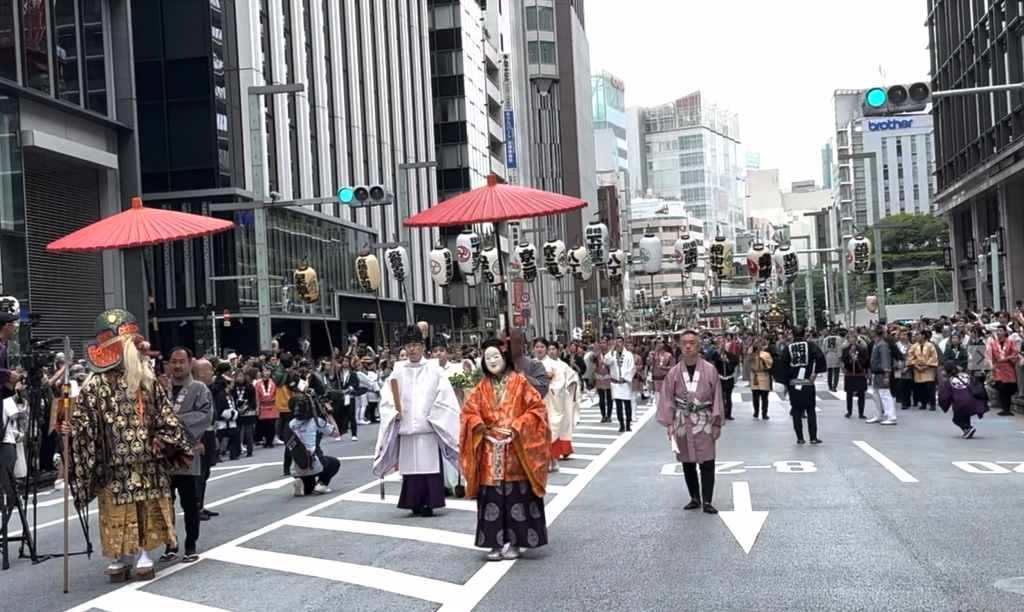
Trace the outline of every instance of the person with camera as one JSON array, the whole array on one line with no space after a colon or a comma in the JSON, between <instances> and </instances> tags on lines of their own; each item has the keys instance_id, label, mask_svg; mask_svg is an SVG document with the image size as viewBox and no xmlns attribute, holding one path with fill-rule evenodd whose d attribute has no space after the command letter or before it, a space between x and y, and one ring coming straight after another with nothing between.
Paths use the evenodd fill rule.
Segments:
<instances>
[{"instance_id":1,"label":"person with camera","mask_svg":"<svg viewBox=\"0 0 1024 612\"><path fill-rule=\"evenodd\" d=\"M292 418L288 426L291 434L286 442L286 449L292 459L290 471L294 478L294 496L300 497L312 494L325 494L331 492L329 485L332 479L340 471L340 461L336 458L324 455L320 443L323 436L338 437L338 429L329 415L321 406L318 398L304 385L298 385L289 401Z\"/></svg>"}]
</instances>

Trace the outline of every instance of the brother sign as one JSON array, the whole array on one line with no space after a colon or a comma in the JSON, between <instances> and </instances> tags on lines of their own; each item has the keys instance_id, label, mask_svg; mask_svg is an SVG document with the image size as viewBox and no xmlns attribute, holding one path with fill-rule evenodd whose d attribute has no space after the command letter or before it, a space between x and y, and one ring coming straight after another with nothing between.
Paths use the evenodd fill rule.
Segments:
<instances>
[{"instance_id":1,"label":"brother sign","mask_svg":"<svg viewBox=\"0 0 1024 612\"><path fill-rule=\"evenodd\" d=\"M913 125L913 120L904 120L890 119L886 121L868 122L868 129L873 132L878 131L885 131L911 128Z\"/></svg>"}]
</instances>

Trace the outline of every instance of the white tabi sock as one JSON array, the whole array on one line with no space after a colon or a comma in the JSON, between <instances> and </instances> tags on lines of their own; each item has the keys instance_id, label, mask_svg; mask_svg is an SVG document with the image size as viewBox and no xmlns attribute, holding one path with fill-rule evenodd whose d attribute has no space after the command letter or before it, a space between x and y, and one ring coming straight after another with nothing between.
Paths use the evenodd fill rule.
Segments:
<instances>
[{"instance_id":1,"label":"white tabi sock","mask_svg":"<svg viewBox=\"0 0 1024 612\"><path fill-rule=\"evenodd\" d=\"M136 566L138 568L148 568L153 567L154 563L145 550L141 549L140 550L138 562Z\"/></svg>"}]
</instances>

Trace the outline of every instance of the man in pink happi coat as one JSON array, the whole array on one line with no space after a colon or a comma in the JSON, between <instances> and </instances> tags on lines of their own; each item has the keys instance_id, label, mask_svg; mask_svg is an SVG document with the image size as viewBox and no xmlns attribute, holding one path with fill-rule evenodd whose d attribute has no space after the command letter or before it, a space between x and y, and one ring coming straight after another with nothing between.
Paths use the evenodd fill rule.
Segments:
<instances>
[{"instance_id":1,"label":"man in pink happi coat","mask_svg":"<svg viewBox=\"0 0 1024 612\"><path fill-rule=\"evenodd\" d=\"M685 331L681 337L682 360L667 373L657 407L656 420L666 428L678 461L682 462L685 480L691 499L684 509L690 510L702 507L706 514L718 514L712 503L715 479L716 442L720 436L724 418L722 391L718 373L714 366L699 356L701 341L696 331ZM700 476L698 480L698 463Z\"/></svg>"}]
</instances>

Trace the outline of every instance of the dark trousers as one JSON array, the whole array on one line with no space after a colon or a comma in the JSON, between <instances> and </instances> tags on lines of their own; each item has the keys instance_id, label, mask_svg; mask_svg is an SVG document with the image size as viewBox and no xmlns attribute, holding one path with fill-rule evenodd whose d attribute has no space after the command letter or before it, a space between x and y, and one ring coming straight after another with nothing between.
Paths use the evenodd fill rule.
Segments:
<instances>
[{"instance_id":1,"label":"dark trousers","mask_svg":"<svg viewBox=\"0 0 1024 612\"><path fill-rule=\"evenodd\" d=\"M225 446L230 459L234 460L238 459L241 453L240 436L240 427L230 427L219 430L217 433L218 440L220 445Z\"/></svg>"},{"instance_id":2,"label":"dark trousers","mask_svg":"<svg viewBox=\"0 0 1024 612\"><path fill-rule=\"evenodd\" d=\"M696 500L700 500L706 504L712 503L715 483L715 470L716 466L714 460L710 460L699 463L701 464L684 462L682 464L684 477L691 499ZM698 464L700 468L700 476L698 480Z\"/></svg>"},{"instance_id":3,"label":"dark trousers","mask_svg":"<svg viewBox=\"0 0 1024 612\"><path fill-rule=\"evenodd\" d=\"M936 403L935 390L936 384L934 380L930 380L923 382L915 383L915 389L917 393L916 398L916 403L922 408L935 407Z\"/></svg>"},{"instance_id":4,"label":"dark trousers","mask_svg":"<svg viewBox=\"0 0 1024 612\"><path fill-rule=\"evenodd\" d=\"M241 417L238 422L240 445L244 445L247 457L251 457L254 450L254 431L256 420L256 416L248 416L246 417Z\"/></svg>"},{"instance_id":5,"label":"dark trousers","mask_svg":"<svg viewBox=\"0 0 1024 612\"><path fill-rule=\"evenodd\" d=\"M279 414L278 427L278 436L285 444L290 439L292 432L288 425L292 419L291 412ZM292 458L286 446L284 452L283 475L290 475L290 470L292 463Z\"/></svg>"},{"instance_id":6,"label":"dark trousers","mask_svg":"<svg viewBox=\"0 0 1024 612\"><path fill-rule=\"evenodd\" d=\"M803 417L805 413L807 418L808 433L811 439L817 439L817 429L816 410L813 401L810 406L792 406L790 414L793 420L794 429L798 440L804 440L803 427Z\"/></svg>"},{"instance_id":7,"label":"dark trousers","mask_svg":"<svg viewBox=\"0 0 1024 612\"><path fill-rule=\"evenodd\" d=\"M59 436L56 432L43 433L49 426L45 425L40 428L40 442L39 459L38 457L40 471L45 472L56 472L57 468L54 461L55 454L59 452L57 441Z\"/></svg>"},{"instance_id":8,"label":"dark trousers","mask_svg":"<svg viewBox=\"0 0 1024 612\"><path fill-rule=\"evenodd\" d=\"M912 378L900 378L899 393L899 400L902 407L907 408L911 407L914 403L916 396L915 384Z\"/></svg>"},{"instance_id":9,"label":"dark trousers","mask_svg":"<svg viewBox=\"0 0 1024 612\"><path fill-rule=\"evenodd\" d=\"M959 418L954 414L952 420L953 424L965 432L971 428L971 422L969 417L963 419Z\"/></svg>"},{"instance_id":10,"label":"dark trousers","mask_svg":"<svg viewBox=\"0 0 1024 612\"><path fill-rule=\"evenodd\" d=\"M827 374L828 378L828 388L833 391L837 389L840 378L840 367L836 367L828 368Z\"/></svg>"},{"instance_id":11,"label":"dark trousers","mask_svg":"<svg viewBox=\"0 0 1024 612\"><path fill-rule=\"evenodd\" d=\"M767 417L768 413L769 390L752 390L752 400L754 411L754 416L757 417L761 414Z\"/></svg>"},{"instance_id":12,"label":"dark trousers","mask_svg":"<svg viewBox=\"0 0 1024 612\"><path fill-rule=\"evenodd\" d=\"M602 389L598 388L597 391L602 420L610 422L612 415L613 404L610 389Z\"/></svg>"},{"instance_id":13,"label":"dark trousers","mask_svg":"<svg viewBox=\"0 0 1024 612\"><path fill-rule=\"evenodd\" d=\"M369 423L378 423L379 421L376 412L377 412L378 404L376 401L372 402L368 401L364 413L364 420Z\"/></svg>"},{"instance_id":14,"label":"dark trousers","mask_svg":"<svg viewBox=\"0 0 1024 612\"><path fill-rule=\"evenodd\" d=\"M617 418L621 429L630 426L632 419L632 409L631 400L625 400L615 399ZM625 420L624 417L624 409L625 411Z\"/></svg>"},{"instance_id":15,"label":"dark trousers","mask_svg":"<svg viewBox=\"0 0 1024 612\"><path fill-rule=\"evenodd\" d=\"M274 419L261 419L256 422L255 431L255 440L262 443L264 448L274 448L274 439L276 435L275 428L278 419Z\"/></svg>"},{"instance_id":16,"label":"dark trousers","mask_svg":"<svg viewBox=\"0 0 1024 612\"><path fill-rule=\"evenodd\" d=\"M321 455L320 458L324 469L320 474L301 477L304 487L304 491L306 495L312 494L317 484L329 485L332 479L340 470L340 460L336 458Z\"/></svg>"},{"instance_id":17,"label":"dark trousers","mask_svg":"<svg viewBox=\"0 0 1024 612\"><path fill-rule=\"evenodd\" d=\"M854 397L856 396L859 416L863 416L865 407L865 391L855 391L857 392L846 391L847 414L852 414Z\"/></svg>"},{"instance_id":18,"label":"dark trousers","mask_svg":"<svg viewBox=\"0 0 1024 612\"><path fill-rule=\"evenodd\" d=\"M198 493L199 487L198 483L199 477L191 475L172 475L171 480L172 508L176 499L180 500L180 505L184 515L185 530L186 534L184 548L186 555L195 553L201 525L200 514L200 504L198 500ZM172 512L172 517L177 515Z\"/></svg>"},{"instance_id":19,"label":"dark trousers","mask_svg":"<svg viewBox=\"0 0 1024 612\"><path fill-rule=\"evenodd\" d=\"M997 390L1001 409L1002 412L1008 413L1012 413L1012 399L1017 391L1017 386L1015 382L996 382L995 386Z\"/></svg>"},{"instance_id":20,"label":"dark trousers","mask_svg":"<svg viewBox=\"0 0 1024 612\"><path fill-rule=\"evenodd\" d=\"M345 405L343 397L339 396L332 399L332 407L338 429L339 435L343 435L346 431L350 430L353 437L357 436L356 397L350 397L348 405Z\"/></svg>"},{"instance_id":21,"label":"dark trousers","mask_svg":"<svg viewBox=\"0 0 1024 612\"><path fill-rule=\"evenodd\" d=\"M216 464L218 455L217 437L216 432L208 431L202 435L201 442L204 447L204 451L201 455L200 459L201 465L201 474L196 480L196 504L198 510L204 508L206 488L208 479L210 478L211 468Z\"/></svg>"},{"instance_id":22,"label":"dark trousers","mask_svg":"<svg viewBox=\"0 0 1024 612\"><path fill-rule=\"evenodd\" d=\"M725 418L730 419L732 418L733 401L732 396L735 384L735 378L729 378L727 379L721 379L721 387L725 416Z\"/></svg>"}]
</instances>

